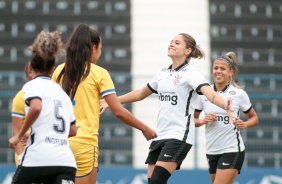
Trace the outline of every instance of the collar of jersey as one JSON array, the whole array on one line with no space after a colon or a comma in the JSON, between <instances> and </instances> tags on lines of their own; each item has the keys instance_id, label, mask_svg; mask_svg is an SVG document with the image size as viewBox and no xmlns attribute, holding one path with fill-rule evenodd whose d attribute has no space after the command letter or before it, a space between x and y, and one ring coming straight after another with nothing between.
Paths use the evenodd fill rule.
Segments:
<instances>
[{"instance_id":1,"label":"collar of jersey","mask_svg":"<svg viewBox=\"0 0 282 184\"><path fill-rule=\"evenodd\" d=\"M38 78L45 79L49 79L50 81L51 77L50 76L44 75L39 75L35 77L34 78L34 79Z\"/></svg>"},{"instance_id":2,"label":"collar of jersey","mask_svg":"<svg viewBox=\"0 0 282 184\"><path fill-rule=\"evenodd\" d=\"M185 62L173 70L175 71L179 71L187 65L189 64L188 61L185 61ZM172 65L171 64L168 68L168 70L171 70L172 69Z\"/></svg>"},{"instance_id":3,"label":"collar of jersey","mask_svg":"<svg viewBox=\"0 0 282 184\"><path fill-rule=\"evenodd\" d=\"M225 85L227 86L220 92L226 92L227 88L231 85L229 84ZM215 82L213 86L215 92L216 91L217 93L218 90L216 88Z\"/></svg>"}]
</instances>

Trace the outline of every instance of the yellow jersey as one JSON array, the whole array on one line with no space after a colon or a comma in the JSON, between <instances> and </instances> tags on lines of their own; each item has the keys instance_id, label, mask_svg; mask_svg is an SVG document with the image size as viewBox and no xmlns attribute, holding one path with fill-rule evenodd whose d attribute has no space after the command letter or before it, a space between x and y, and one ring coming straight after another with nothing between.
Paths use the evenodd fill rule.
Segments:
<instances>
[{"instance_id":1,"label":"yellow jersey","mask_svg":"<svg viewBox=\"0 0 282 184\"><path fill-rule=\"evenodd\" d=\"M24 119L25 117L25 109L24 98L24 94L22 90L20 90L15 96L13 99L12 106L12 116L17 117Z\"/></svg>"},{"instance_id":2,"label":"yellow jersey","mask_svg":"<svg viewBox=\"0 0 282 184\"><path fill-rule=\"evenodd\" d=\"M73 106L76 118L77 135L69 138L69 140L83 143L87 144L91 144L98 147L98 132L99 128L100 106L100 99L106 95L116 93L113 82L107 70L101 67L94 64L91 64L90 72L88 76L80 83L75 93L73 101L74 101ZM56 82L59 75L65 64L62 64L57 67L52 76L52 80Z\"/></svg>"}]
</instances>

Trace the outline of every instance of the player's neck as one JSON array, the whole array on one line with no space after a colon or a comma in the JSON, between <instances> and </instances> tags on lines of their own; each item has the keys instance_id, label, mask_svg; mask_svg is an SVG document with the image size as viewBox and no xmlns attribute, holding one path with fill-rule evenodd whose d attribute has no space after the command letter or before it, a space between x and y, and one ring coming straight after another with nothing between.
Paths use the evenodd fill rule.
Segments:
<instances>
[{"instance_id":1,"label":"player's neck","mask_svg":"<svg viewBox=\"0 0 282 184\"><path fill-rule=\"evenodd\" d=\"M216 91L224 91L222 90L226 89L226 87L230 84L217 84L219 83L215 84L214 83Z\"/></svg>"}]
</instances>

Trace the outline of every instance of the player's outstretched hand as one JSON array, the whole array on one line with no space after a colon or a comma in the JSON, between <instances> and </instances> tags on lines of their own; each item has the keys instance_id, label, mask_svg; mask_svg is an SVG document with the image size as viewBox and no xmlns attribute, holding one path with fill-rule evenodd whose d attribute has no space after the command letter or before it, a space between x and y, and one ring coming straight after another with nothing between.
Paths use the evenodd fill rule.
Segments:
<instances>
[{"instance_id":1,"label":"player's outstretched hand","mask_svg":"<svg viewBox=\"0 0 282 184\"><path fill-rule=\"evenodd\" d=\"M17 135L13 136L13 137L9 139L9 147L13 149L17 146L18 142L20 142L20 139L18 135Z\"/></svg>"},{"instance_id":2,"label":"player's outstretched hand","mask_svg":"<svg viewBox=\"0 0 282 184\"><path fill-rule=\"evenodd\" d=\"M146 139L149 140L153 139L157 137L157 135L155 131L149 127L145 127L147 128L142 131L142 132Z\"/></svg>"},{"instance_id":3,"label":"player's outstretched hand","mask_svg":"<svg viewBox=\"0 0 282 184\"><path fill-rule=\"evenodd\" d=\"M234 111L231 105L231 101L229 98L227 102L227 107L226 111L229 117L229 123L233 124L234 120Z\"/></svg>"},{"instance_id":4,"label":"player's outstretched hand","mask_svg":"<svg viewBox=\"0 0 282 184\"><path fill-rule=\"evenodd\" d=\"M104 99L101 99L100 102L100 114L101 114L109 107L107 103Z\"/></svg>"}]
</instances>

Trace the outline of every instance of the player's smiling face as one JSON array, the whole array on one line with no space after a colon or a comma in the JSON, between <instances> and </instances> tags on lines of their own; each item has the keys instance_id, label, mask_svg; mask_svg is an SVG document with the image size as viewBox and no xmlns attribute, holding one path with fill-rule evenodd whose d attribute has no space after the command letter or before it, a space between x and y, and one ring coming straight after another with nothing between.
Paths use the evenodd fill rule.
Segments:
<instances>
[{"instance_id":1,"label":"player's smiling face","mask_svg":"<svg viewBox=\"0 0 282 184\"><path fill-rule=\"evenodd\" d=\"M168 48L168 56L172 58L179 58L183 57L185 58L190 54L191 50L191 48L186 49L186 44L182 35L176 35L171 41Z\"/></svg>"},{"instance_id":2,"label":"player's smiling face","mask_svg":"<svg viewBox=\"0 0 282 184\"><path fill-rule=\"evenodd\" d=\"M234 70L231 70L229 65L226 61L220 60L215 60L213 64L213 75L215 83L222 84L226 84L229 82L231 75L232 77L233 71Z\"/></svg>"}]
</instances>

